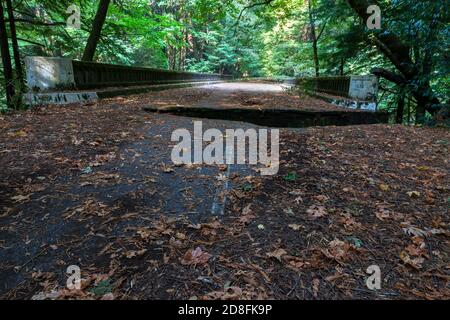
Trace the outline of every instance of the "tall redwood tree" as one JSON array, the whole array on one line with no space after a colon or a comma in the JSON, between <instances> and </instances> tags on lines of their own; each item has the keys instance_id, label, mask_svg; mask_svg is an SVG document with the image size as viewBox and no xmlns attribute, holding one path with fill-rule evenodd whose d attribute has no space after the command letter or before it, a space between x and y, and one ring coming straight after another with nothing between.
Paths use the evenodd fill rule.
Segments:
<instances>
[{"instance_id":1,"label":"tall redwood tree","mask_svg":"<svg viewBox=\"0 0 450 320\"><path fill-rule=\"evenodd\" d=\"M14 61L15 65L16 77L20 84L21 86L23 83L23 74L22 65L20 57L20 53L19 48L17 36L16 25L13 8L12 1L13 0L6 0L7 9L9 21L10 30Z\"/></svg>"},{"instance_id":2,"label":"tall redwood tree","mask_svg":"<svg viewBox=\"0 0 450 320\"><path fill-rule=\"evenodd\" d=\"M82 59L84 61L93 61L98 43L100 39L101 33L107 14L110 2L110 0L100 0L99 6L95 17L93 23L92 29L86 45Z\"/></svg>"},{"instance_id":3,"label":"tall redwood tree","mask_svg":"<svg viewBox=\"0 0 450 320\"><path fill-rule=\"evenodd\" d=\"M9 108L15 107L13 105L13 99L15 95L13 74L13 70L11 62L11 58L9 50L8 37L5 20L4 13L3 0L0 0L0 48L2 57L3 71L5 83L7 102Z\"/></svg>"}]
</instances>

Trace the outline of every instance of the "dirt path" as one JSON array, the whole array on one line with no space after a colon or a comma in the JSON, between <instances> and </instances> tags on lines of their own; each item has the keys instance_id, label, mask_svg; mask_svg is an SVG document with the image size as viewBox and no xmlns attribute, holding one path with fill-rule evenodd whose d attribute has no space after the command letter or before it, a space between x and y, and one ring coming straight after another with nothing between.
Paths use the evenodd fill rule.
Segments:
<instances>
[{"instance_id":1,"label":"dirt path","mask_svg":"<svg viewBox=\"0 0 450 320\"><path fill-rule=\"evenodd\" d=\"M142 112L141 107L147 104L212 104L227 102L231 104L241 103L241 95L276 101L280 92L276 90L264 93L227 91L208 91L198 88L191 90L183 89L102 101L99 105L79 107L53 107L1 117L0 122L0 250L0 297L4 299L53 296L59 298L143 298L165 299L190 298L274 298L278 299L355 298L425 298L450 297L448 286L448 211L449 131L442 129L425 129L396 126L363 126L339 128L314 128L307 130L281 130L281 171L276 177L262 177L248 166L174 166L170 159L172 131L181 128L192 128L194 119ZM384 279L382 291L372 292L365 287L366 268L374 263L381 267ZM79 265L84 281L82 290L76 292L64 290L69 265ZM243 123L202 119L204 129L250 128L255 126Z\"/></svg>"},{"instance_id":2,"label":"dirt path","mask_svg":"<svg viewBox=\"0 0 450 320\"><path fill-rule=\"evenodd\" d=\"M300 96L287 93L285 86L281 84L263 83L231 82L233 83L223 83L191 88L178 89L156 92L140 96L136 103L143 105L151 105L159 107L169 106L202 107L217 109L244 108L263 110L266 109L283 109L287 110L292 109L308 111L329 111L354 112L354 110L338 107L324 101L307 96Z\"/></svg>"},{"instance_id":3,"label":"dirt path","mask_svg":"<svg viewBox=\"0 0 450 320\"><path fill-rule=\"evenodd\" d=\"M147 216L153 218L157 215L179 218L184 215L194 223L207 221L213 216L223 216L226 205L225 192L234 186L228 179L231 175L247 176L256 173L247 166L230 165L223 172L216 166L174 166L171 160L171 134L176 129L187 128L192 132L195 119L160 115L150 116L133 107L128 109L120 104L124 99L111 99L100 107L100 122L112 117L111 123L96 123L91 117L89 107L81 108L81 118L76 109L66 110L56 107L50 109L51 127L33 124L37 117L44 125L48 120L46 111L6 119L7 131L22 134L27 137L16 137L14 133L5 135L3 153L9 156L2 159L4 167L8 167L1 194L5 204L3 218L2 237L5 250L0 251L3 272L0 276L0 292L7 292L21 283L32 270L54 269L55 255L59 252L48 247L59 247L59 243L79 243L88 245L83 255L86 259L95 259L91 247L101 245L105 241L95 233L99 230L89 230L89 224L79 224L93 217L99 218L96 223L144 210ZM198 104L214 107L236 89L228 90L230 86L218 85L227 88L225 92L212 87L206 87L213 92L199 99ZM206 120L202 119L204 130L215 128L222 130L237 128L247 129L254 126L242 123ZM275 85L255 85L259 92L277 92ZM77 163L56 172L51 160L57 160L58 164ZM132 116L131 122L139 122L129 131L125 123L113 123L124 119L128 120ZM26 145L10 148L16 141L11 140L17 138ZM113 142L108 135L112 133L118 135ZM250 87L246 85L237 87L239 91ZM117 231L108 237L121 236ZM61 156L52 159L54 152ZM46 137L47 141L39 141L41 137ZM227 179L218 180L223 174ZM95 147L104 147L100 152ZM10 130L10 124L17 128ZM86 138L86 134L94 135Z\"/></svg>"}]
</instances>

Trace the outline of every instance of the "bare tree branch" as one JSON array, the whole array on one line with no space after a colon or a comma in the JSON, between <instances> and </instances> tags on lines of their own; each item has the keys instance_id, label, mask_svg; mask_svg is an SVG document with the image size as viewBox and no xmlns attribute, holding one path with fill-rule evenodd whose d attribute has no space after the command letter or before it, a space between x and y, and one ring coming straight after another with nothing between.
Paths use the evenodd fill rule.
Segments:
<instances>
[{"instance_id":1,"label":"bare tree branch","mask_svg":"<svg viewBox=\"0 0 450 320\"><path fill-rule=\"evenodd\" d=\"M254 3L253 3L243 8L240 13L234 26L237 26L239 23L242 17L245 12L246 11L252 8L259 6L267 5L271 4L271 3L276 0L268 0L260 2Z\"/></svg>"},{"instance_id":2,"label":"bare tree branch","mask_svg":"<svg viewBox=\"0 0 450 320\"><path fill-rule=\"evenodd\" d=\"M382 77L400 86L404 86L407 82L407 80L400 74L381 68L376 68L372 70L371 69L371 73L380 77Z\"/></svg>"}]
</instances>

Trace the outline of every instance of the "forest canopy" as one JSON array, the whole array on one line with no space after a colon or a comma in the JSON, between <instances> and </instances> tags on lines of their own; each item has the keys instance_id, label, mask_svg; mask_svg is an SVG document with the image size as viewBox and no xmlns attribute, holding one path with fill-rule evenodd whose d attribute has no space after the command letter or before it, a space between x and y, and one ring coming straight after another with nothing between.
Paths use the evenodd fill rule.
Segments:
<instances>
[{"instance_id":1,"label":"forest canopy","mask_svg":"<svg viewBox=\"0 0 450 320\"><path fill-rule=\"evenodd\" d=\"M395 109L398 96L404 96L418 108L418 117L424 117L425 109L432 115L437 105L448 103L449 89L449 8L447 0L397 0L393 1L339 0L165 0L158 1L140 0L58 0L26 0L20 1L2 0L5 29L8 38L16 91L23 91L17 83L23 83L23 57L31 55L58 56L102 62L176 70L231 74L237 77L291 77L362 74L375 73L384 79L382 102L383 108ZM367 7L375 2L381 9L381 30L371 30L366 26ZM80 26L70 27L71 19L76 19L78 9ZM3 84L1 97L4 101L8 89ZM13 19L16 31L11 29Z\"/></svg>"}]
</instances>

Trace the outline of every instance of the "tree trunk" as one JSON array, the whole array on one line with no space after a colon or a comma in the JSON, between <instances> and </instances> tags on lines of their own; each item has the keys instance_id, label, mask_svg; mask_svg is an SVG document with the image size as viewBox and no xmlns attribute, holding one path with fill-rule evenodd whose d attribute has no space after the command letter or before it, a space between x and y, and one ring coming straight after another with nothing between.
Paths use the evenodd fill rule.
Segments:
<instances>
[{"instance_id":1,"label":"tree trunk","mask_svg":"<svg viewBox=\"0 0 450 320\"><path fill-rule=\"evenodd\" d=\"M411 123L411 102L412 98L410 96L408 99L407 113L408 125L412 124Z\"/></svg>"},{"instance_id":2,"label":"tree trunk","mask_svg":"<svg viewBox=\"0 0 450 320\"><path fill-rule=\"evenodd\" d=\"M318 49L317 42L315 39L313 42L313 54L315 69L315 73L316 77L319 77L320 75L319 59L318 54Z\"/></svg>"},{"instance_id":3,"label":"tree trunk","mask_svg":"<svg viewBox=\"0 0 450 320\"><path fill-rule=\"evenodd\" d=\"M101 34L102 29L106 18L110 2L110 0L100 0L99 6L94 20L91 32L86 45L82 59L84 61L93 61L96 50Z\"/></svg>"},{"instance_id":4,"label":"tree trunk","mask_svg":"<svg viewBox=\"0 0 450 320\"><path fill-rule=\"evenodd\" d=\"M0 45L5 83L7 102L8 108L14 108L13 101L15 94L13 78L13 71L11 62L11 58L9 50L8 37L4 15L3 1L0 0Z\"/></svg>"},{"instance_id":5,"label":"tree trunk","mask_svg":"<svg viewBox=\"0 0 450 320\"><path fill-rule=\"evenodd\" d=\"M398 97L397 104L396 123L398 124L402 124L403 122L404 111L405 103L405 91L402 87Z\"/></svg>"},{"instance_id":6,"label":"tree trunk","mask_svg":"<svg viewBox=\"0 0 450 320\"><path fill-rule=\"evenodd\" d=\"M422 99L421 99L417 101L416 112L416 124L422 124L425 122L426 108L426 102Z\"/></svg>"},{"instance_id":7,"label":"tree trunk","mask_svg":"<svg viewBox=\"0 0 450 320\"><path fill-rule=\"evenodd\" d=\"M344 76L344 72L345 60L344 58L341 58L340 71L340 76Z\"/></svg>"},{"instance_id":8,"label":"tree trunk","mask_svg":"<svg viewBox=\"0 0 450 320\"><path fill-rule=\"evenodd\" d=\"M16 79L18 88L16 88L19 93L23 92L24 85L23 72L18 43L16 28L13 10L12 1L10 0L6 0L8 14L9 20L11 37L15 67ZM22 104L20 100L16 103L19 105ZM19 99L22 97L19 95Z\"/></svg>"},{"instance_id":9,"label":"tree trunk","mask_svg":"<svg viewBox=\"0 0 450 320\"><path fill-rule=\"evenodd\" d=\"M168 64L168 69L171 70L175 70L176 68L176 59L177 51L175 47L170 45L169 44L167 48Z\"/></svg>"},{"instance_id":10,"label":"tree trunk","mask_svg":"<svg viewBox=\"0 0 450 320\"><path fill-rule=\"evenodd\" d=\"M316 31L315 21L313 16L311 0L308 0L309 20L310 24L311 34L313 46L313 57L315 69L315 73L316 77L320 77L320 70L318 52L318 41Z\"/></svg>"},{"instance_id":11,"label":"tree trunk","mask_svg":"<svg viewBox=\"0 0 450 320\"><path fill-rule=\"evenodd\" d=\"M396 35L388 30L380 30L373 32L376 46L391 62L400 73L395 73L382 69L377 69L374 73L387 79L401 86L414 82L424 82L420 80L428 79L428 74L421 74L419 66L413 63L410 53L410 47L406 44ZM415 89L412 93L418 102L418 122L425 120L425 110L434 115L440 110L434 106L440 105L439 99L433 95L430 85L429 79L423 85ZM376 1L358 0L347 0L350 5L360 18L367 21L371 15L367 11L368 6Z\"/></svg>"}]
</instances>

